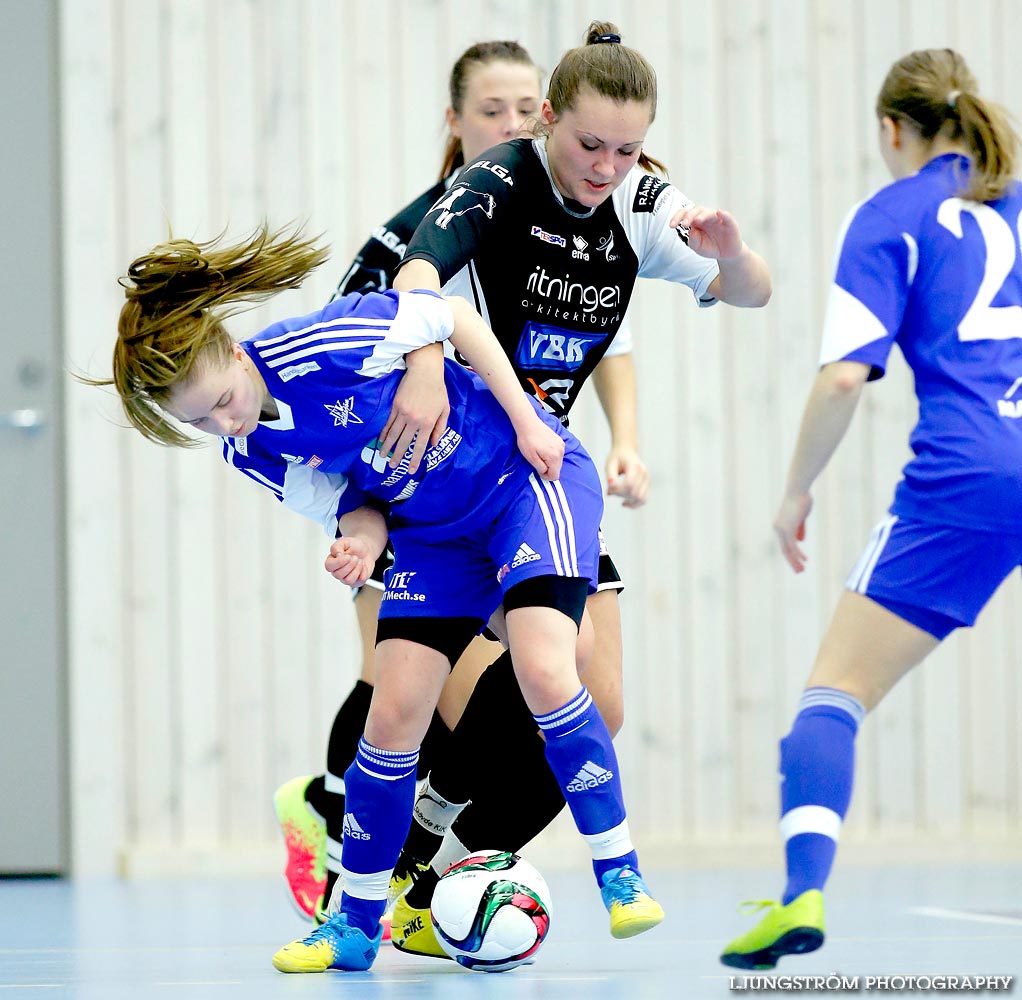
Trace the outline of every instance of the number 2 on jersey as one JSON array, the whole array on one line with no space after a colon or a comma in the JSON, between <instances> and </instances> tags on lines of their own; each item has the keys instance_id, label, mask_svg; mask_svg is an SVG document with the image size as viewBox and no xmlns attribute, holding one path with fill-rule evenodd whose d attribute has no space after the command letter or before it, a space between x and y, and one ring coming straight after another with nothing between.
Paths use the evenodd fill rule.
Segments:
<instances>
[{"instance_id":1,"label":"number 2 on jersey","mask_svg":"<svg viewBox=\"0 0 1022 1000\"><path fill-rule=\"evenodd\" d=\"M951 197L938 207L937 221L959 239L963 238L962 213L967 212L975 218L986 248L986 263L982 281L974 299L958 327L960 341L1002 340L1022 337L1022 304L995 306L991 304L1011 273L1022 242L1022 213L1018 218L1015 232L1002 216L986 204Z\"/></svg>"}]
</instances>

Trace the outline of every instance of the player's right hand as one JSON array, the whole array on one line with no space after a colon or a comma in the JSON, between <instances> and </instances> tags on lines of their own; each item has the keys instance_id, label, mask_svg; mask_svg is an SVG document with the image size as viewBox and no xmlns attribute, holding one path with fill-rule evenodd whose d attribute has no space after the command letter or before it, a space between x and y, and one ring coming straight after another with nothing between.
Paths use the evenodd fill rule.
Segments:
<instances>
[{"instance_id":1,"label":"player's right hand","mask_svg":"<svg viewBox=\"0 0 1022 1000\"><path fill-rule=\"evenodd\" d=\"M443 350L437 345L430 345L407 355L407 369L398 386L389 418L381 433L380 453L389 456L390 467L395 469L410 450L407 472L413 475L416 471L429 444L437 445L446 428L450 409L444 378Z\"/></svg>"},{"instance_id":2,"label":"player's right hand","mask_svg":"<svg viewBox=\"0 0 1022 1000\"><path fill-rule=\"evenodd\" d=\"M564 440L538 417L527 422L526 426L517 432L517 445L522 454L544 480L554 481L559 478L564 452Z\"/></svg>"},{"instance_id":3,"label":"player's right hand","mask_svg":"<svg viewBox=\"0 0 1022 1000\"><path fill-rule=\"evenodd\" d=\"M650 480L648 469L636 451L630 448L612 447L605 466L607 481L607 495L621 497L625 508L634 509L642 506L647 500Z\"/></svg>"},{"instance_id":4,"label":"player's right hand","mask_svg":"<svg viewBox=\"0 0 1022 1000\"><path fill-rule=\"evenodd\" d=\"M370 557L370 548L366 540L356 535L351 536L343 536L335 540L325 561L325 569L336 579L349 586L361 586L369 577L375 564L375 557Z\"/></svg>"}]
</instances>

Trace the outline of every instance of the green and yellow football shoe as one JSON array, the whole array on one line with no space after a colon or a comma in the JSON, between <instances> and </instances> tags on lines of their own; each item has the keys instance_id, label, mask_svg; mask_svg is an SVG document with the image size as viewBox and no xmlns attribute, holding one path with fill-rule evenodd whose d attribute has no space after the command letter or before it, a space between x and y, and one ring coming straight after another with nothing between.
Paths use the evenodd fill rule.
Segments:
<instances>
[{"instance_id":1,"label":"green and yellow football shoe","mask_svg":"<svg viewBox=\"0 0 1022 1000\"><path fill-rule=\"evenodd\" d=\"M415 909L407 903L405 894L396 899L392 913L391 935L394 947L407 953L451 960L439 943L433 924L430 909Z\"/></svg>"},{"instance_id":2,"label":"green and yellow football shoe","mask_svg":"<svg viewBox=\"0 0 1022 1000\"><path fill-rule=\"evenodd\" d=\"M822 892L813 888L803 893L786 905L773 901L759 901L742 904L753 910L769 909L767 913L754 928L728 944L719 959L724 965L749 970L772 970L782 956L794 954L803 954L817 950L824 943L824 908Z\"/></svg>"}]
</instances>

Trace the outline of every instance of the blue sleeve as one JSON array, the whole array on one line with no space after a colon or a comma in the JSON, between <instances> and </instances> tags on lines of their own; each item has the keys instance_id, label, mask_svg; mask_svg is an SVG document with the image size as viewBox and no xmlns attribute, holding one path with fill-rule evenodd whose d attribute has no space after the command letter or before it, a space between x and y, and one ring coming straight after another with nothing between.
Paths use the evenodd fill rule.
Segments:
<instances>
[{"instance_id":1,"label":"blue sleeve","mask_svg":"<svg viewBox=\"0 0 1022 1000\"><path fill-rule=\"evenodd\" d=\"M854 210L839 241L834 280L828 297L820 358L821 365L837 361L857 361L872 366L871 378L881 377L904 315L912 277L915 243L911 235L901 231L891 218L870 202Z\"/></svg>"},{"instance_id":2,"label":"blue sleeve","mask_svg":"<svg viewBox=\"0 0 1022 1000\"><path fill-rule=\"evenodd\" d=\"M284 506L318 523L329 537L335 537L339 517L365 504L369 498L343 475L324 473L307 466L290 463L280 457L248 447L252 443L245 439L222 438L222 454L228 464L271 492Z\"/></svg>"}]
</instances>

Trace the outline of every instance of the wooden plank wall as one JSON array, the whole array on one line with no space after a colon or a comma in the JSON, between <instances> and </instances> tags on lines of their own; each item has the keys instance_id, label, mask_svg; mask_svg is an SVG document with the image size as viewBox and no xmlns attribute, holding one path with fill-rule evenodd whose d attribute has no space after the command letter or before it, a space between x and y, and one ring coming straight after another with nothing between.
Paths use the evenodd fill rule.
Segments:
<instances>
[{"instance_id":1,"label":"wooden plank wall","mask_svg":"<svg viewBox=\"0 0 1022 1000\"><path fill-rule=\"evenodd\" d=\"M641 844L771 843L776 815L776 750L845 574L888 502L913 416L911 387L902 364L870 390L848 440L818 490L808 545L811 571L796 579L780 561L769 526L814 364L835 235L848 207L886 180L875 146L874 95L891 60L912 48L948 44L965 52L986 91L1019 111L1022 69L1014 51L1022 9L1006 0L868 0L852 5L810 0L608 0L62 0L66 360L70 372L106 373L119 305L118 273L168 231L198 237L301 218L333 244L336 257L307 286L234 321L238 334L322 302L371 228L429 184L439 164L447 68L464 46L487 37L518 37L548 70L594 15L613 19L660 72L660 110L646 143L690 197L734 211L747 240L772 263L776 295L767 311L697 310L689 295L658 283L641 283L633 316L645 455L654 479L650 504L639 513L609 509L606 529L629 586L624 599L628 718L618 743L627 777L633 828ZM319 770L332 713L357 674L358 648L348 594L320 571L325 539L240 477L224 475L214 450L170 454L125 431L110 396L72 384L67 415L74 866L79 873L145 869L145 857L182 870L277 848L269 795L289 775ZM851 838L1016 839L1022 825L1022 698L1018 579L997 596L973 634L958 636L896 691L862 733L857 794L848 823ZM607 437L594 401L587 398L575 425L601 463Z\"/></svg>"}]
</instances>

